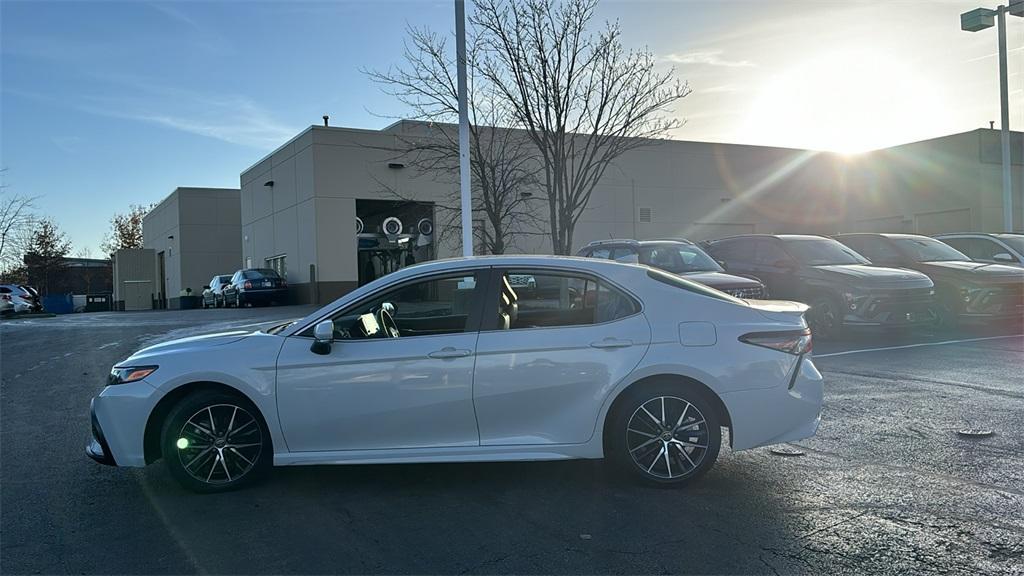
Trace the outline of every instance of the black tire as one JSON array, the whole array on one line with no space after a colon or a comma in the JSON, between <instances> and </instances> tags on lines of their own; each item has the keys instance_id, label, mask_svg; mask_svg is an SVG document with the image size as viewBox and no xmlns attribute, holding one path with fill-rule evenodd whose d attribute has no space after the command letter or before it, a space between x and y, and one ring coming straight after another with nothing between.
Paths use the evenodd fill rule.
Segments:
<instances>
[{"instance_id":1,"label":"black tire","mask_svg":"<svg viewBox=\"0 0 1024 576\"><path fill-rule=\"evenodd\" d=\"M937 329L947 331L953 331L959 328L960 324L959 314L947 303L941 303L935 308L936 316L936 320L935 325Z\"/></svg>"},{"instance_id":2,"label":"black tire","mask_svg":"<svg viewBox=\"0 0 1024 576\"><path fill-rule=\"evenodd\" d=\"M721 422L717 412L702 392L691 386L679 383L658 383L636 386L628 389L617 401L606 422L605 433L605 458L621 472L645 483L661 486L682 486L705 474L715 463L721 447ZM660 409L662 400L666 403L666 412L662 422L656 423L662 417Z\"/></svg>"},{"instance_id":3,"label":"black tire","mask_svg":"<svg viewBox=\"0 0 1024 576\"><path fill-rule=\"evenodd\" d=\"M256 407L247 399L239 395L208 389L188 395L172 408L165 420L161 433L161 449L164 461L173 478L186 489L199 493L221 492L236 489L264 476L272 465L273 455L272 442L265 422ZM237 434L227 434L233 428Z\"/></svg>"},{"instance_id":4,"label":"black tire","mask_svg":"<svg viewBox=\"0 0 1024 576\"><path fill-rule=\"evenodd\" d=\"M818 295L812 299L809 309L806 314L807 322L814 336L824 339L838 339L842 334L844 310L840 302L835 297L828 295Z\"/></svg>"}]
</instances>

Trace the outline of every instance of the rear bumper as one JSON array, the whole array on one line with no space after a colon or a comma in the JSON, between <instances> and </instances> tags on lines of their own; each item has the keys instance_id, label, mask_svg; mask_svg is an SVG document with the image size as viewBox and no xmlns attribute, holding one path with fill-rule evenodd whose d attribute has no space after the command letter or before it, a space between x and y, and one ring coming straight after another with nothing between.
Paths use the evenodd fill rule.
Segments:
<instances>
[{"instance_id":1,"label":"rear bumper","mask_svg":"<svg viewBox=\"0 0 1024 576\"><path fill-rule=\"evenodd\" d=\"M742 450L803 439L814 435L819 425L823 398L823 379L810 357L802 357L795 369L790 381L772 388L739 391L722 394L722 399L729 413L732 424L731 438L733 450Z\"/></svg>"},{"instance_id":2,"label":"rear bumper","mask_svg":"<svg viewBox=\"0 0 1024 576\"><path fill-rule=\"evenodd\" d=\"M274 288L276 289L257 290L255 289L239 292L239 298L244 302L254 303L275 302L286 302L288 298L288 288Z\"/></svg>"}]
</instances>

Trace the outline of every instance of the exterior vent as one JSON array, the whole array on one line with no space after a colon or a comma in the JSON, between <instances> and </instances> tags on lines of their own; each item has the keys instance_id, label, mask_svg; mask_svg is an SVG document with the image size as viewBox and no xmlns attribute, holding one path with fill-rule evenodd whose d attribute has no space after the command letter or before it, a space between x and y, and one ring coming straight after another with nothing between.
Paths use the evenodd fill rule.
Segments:
<instances>
[{"instance_id":1,"label":"exterior vent","mask_svg":"<svg viewBox=\"0 0 1024 576\"><path fill-rule=\"evenodd\" d=\"M642 223L648 223L652 222L652 208L648 207L638 207L638 221Z\"/></svg>"}]
</instances>

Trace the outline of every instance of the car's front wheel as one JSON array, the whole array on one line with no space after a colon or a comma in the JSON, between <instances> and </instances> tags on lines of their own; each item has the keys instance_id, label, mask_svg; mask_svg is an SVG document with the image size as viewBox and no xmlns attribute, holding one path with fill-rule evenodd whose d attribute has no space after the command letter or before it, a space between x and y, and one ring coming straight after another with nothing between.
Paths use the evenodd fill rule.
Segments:
<instances>
[{"instance_id":1,"label":"car's front wheel","mask_svg":"<svg viewBox=\"0 0 1024 576\"><path fill-rule=\"evenodd\" d=\"M607 457L622 470L649 483L664 485L677 485L686 483L706 473L717 459L721 442L721 424L716 412L703 395L688 387L667 384L641 387L627 391L610 416L606 438Z\"/></svg>"},{"instance_id":2,"label":"car's front wheel","mask_svg":"<svg viewBox=\"0 0 1024 576\"><path fill-rule=\"evenodd\" d=\"M841 336L844 311L837 299L827 295L821 295L813 299L806 315L807 321L813 334L824 339L835 339Z\"/></svg>"},{"instance_id":3,"label":"car's front wheel","mask_svg":"<svg viewBox=\"0 0 1024 576\"><path fill-rule=\"evenodd\" d=\"M255 406L242 397L217 391L202 391L185 397L169 413L162 430L161 443L163 457L172 475L181 485L190 490L203 493L231 490L256 479L267 471L272 464L272 449L269 433Z\"/></svg>"}]
</instances>

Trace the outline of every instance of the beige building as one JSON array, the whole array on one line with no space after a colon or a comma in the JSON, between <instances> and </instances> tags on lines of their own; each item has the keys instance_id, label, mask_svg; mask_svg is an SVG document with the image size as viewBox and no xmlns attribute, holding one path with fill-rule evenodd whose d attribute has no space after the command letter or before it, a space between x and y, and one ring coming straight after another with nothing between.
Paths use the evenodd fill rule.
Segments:
<instances>
[{"instance_id":1,"label":"beige building","mask_svg":"<svg viewBox=\"0 0 1024 576\"><path fill-rule=\"evenodd\" d=\"M594 239L613 237L639 238L684 237L700 241L732 234L799 232L828 234L860 230L879 230L930 233L965 230L1000 231L1002 224L1002 198L998 131L982 129L853 156L769 147L669 140L655 142L622 155L601 179L574 234L574 250ZM416 234L420 221L440 218L441 207L448 204L456 179L418 172L403 159L402 150L409 138L428 136L439 127L404 120L380 131L312 126L241 174L241 224L242 258L246 266L276 268L286 273L296 302L329 301L371 278L424 257L446 257L460 254L457 237ZM405 236L391 238L389 246L418 246L395 256L374 244L387 215L398 216ZM1013 176L1017 224L1021 227L1023 134L1013 133ZM543 253L552 251L550 240L540 233L519 239L515 251ZM547 202L536 196L537 217L544 220ZM356 236L356 216L361 217L364 234Z\"/></svg>"},{"instance_id":2,"label":"beige building","mask_svg":"<svg viewBox=\"0 0 1024 576\"><path fill-rule=\"evenodd\" d=\"M240 194L238 189L179 187L149 212L143 220L143 247L155 251L153 294L158 306L177 308L181 305L180 297L187 288L191 288L191 293L198 296L214 274L231 274L242 266L240 212Z\"/></svg>"}]
</instances>

